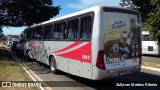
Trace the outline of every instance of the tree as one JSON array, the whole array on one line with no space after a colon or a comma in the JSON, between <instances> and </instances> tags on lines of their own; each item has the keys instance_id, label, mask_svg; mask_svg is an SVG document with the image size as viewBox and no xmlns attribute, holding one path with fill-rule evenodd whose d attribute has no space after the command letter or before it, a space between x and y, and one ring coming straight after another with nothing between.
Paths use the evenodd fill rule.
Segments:
<instances>
[{"instance_id":1,"label":"tree","mask_svg":"<svg viewBox=\"0 0 160 90\"><path fill-rule=\"evenodd\" d=\"M57 16L55 15L59 14L60 6L55 6L57 7L52 6L53 4L52 0L0 0L0 26L11 26L15 27L22 26L29 26L35 24L33 23L38 23L48 20L54 16Z\"/></svg>"},{"instance_id":2,"label":"tree","mask_svg":"<svg viewBox=\"0 0 160 90\"><path fill-rule=\"evenodd\" d=\"M3 31L1 26L0 29L0 38L4 36Z\"/></svg>"},{"instance_id":3,"label":"tree","mask_svg":"<svg viewBox=\"0 0 160 90\"><path fill-rule=\"evenodd\" d=\"M158 5L156 9L156 12L153 12L149 13L148 17L149 15L149 17L145 23L146 28L149 30L150 34L150 38L154 40L157 40L160 46L160 5Z\"/></svg>"},{"instance_id":4,"label":"tree","mask_svg":"<svg viewBox=\"0 0 160 90\"><path fill-rule=\"evenodd\" d=\"M144 23L146 19L147 20L149 18L148 14L151 12L155 11L156 5L152 2L150 1L157 1L155 0L121 0L120 6L121 5L123 7L127 6L127 8L133 9L138 11L141 12L142 20Z\"/></svg>"},{"instance_id":5,"label":"tree","mask_svg":"<svg viewBox=\"0 0 160 90\"><path fill-rule=\"evenodd\" d=\"M144 28L145 26L146 30L149 30L150 34L150 39L158 41L159 45L160 43L160 22L159 24L160 20L160 0L129 0L131 2L136 6L136 11L137 9L140 13L141 12L142 21L144 24ZM121 3L126 3L128 0L121 0ZM126 5L130 6L131 5L125 4Z\"/></svg>"},{"instance_id":6,"label":"tree","mask_svg":"<svg viewBox=\"0 0 160 90\"><path fill-rule=\"evenodd\" d=\"M137 7L133 4L132 0L121 0L119 4L122 6L120 7L125 7L131 9L136 9Z\"/></svg>"}]
</instances>

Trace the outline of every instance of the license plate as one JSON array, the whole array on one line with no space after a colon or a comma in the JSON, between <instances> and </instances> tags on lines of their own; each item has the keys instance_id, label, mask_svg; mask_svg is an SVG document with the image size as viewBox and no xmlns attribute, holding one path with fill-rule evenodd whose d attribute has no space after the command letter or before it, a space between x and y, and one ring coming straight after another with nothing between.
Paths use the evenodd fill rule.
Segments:
<instances>
[{"instance_id":1,"label":"license plate","mask_svg":"<svg viewBox=\"0 0 160 90\"><path fill-rule=\"evenodd\" d=\"M127 74L127 71L122 71L118 74L120 75L124 75Z\"/></svg>"}]
</instances>

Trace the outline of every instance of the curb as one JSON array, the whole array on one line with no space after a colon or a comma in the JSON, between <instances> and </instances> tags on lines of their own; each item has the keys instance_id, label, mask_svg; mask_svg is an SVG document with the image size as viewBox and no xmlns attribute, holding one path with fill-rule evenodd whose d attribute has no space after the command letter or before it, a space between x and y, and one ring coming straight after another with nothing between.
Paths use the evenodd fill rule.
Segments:
<instances>
[{"instance_id":1,"label":"curb","mask_svg":"<svg viewBox=\"0 0 160 90\"><path fill-rule=\"evenodd\" d=\"M12 53L8 50L9 48L9 47L3 44L1 45L4 46L8 51L12 56L19 64L25 71L30 77L34 82L38 82L37 81L32 75L21 63ZM45 90L42 86L38 87L42 90Z\"/></svg>"},{"instance_id":2,"label":"curb","mask_svg":"<svg viewBox=\"0 0 160 90\"><path fill-rule=\"evenodd\" d=\"M36 75L33 71L29 70L28 71L25 67L25 64L21 63L9 50L9 47L3 44L3 45L13 57L20 65L30 77L34 82L42 81L43 81L41 78ZM44 87L40 86L39 88L42 90L52 90L52 88L48 87ZM44 82L43 84L46 86L47 86ZM24 65L24 66L23 67L23 65ZM39 81L37 81L37 80L38 80Z\"/></svg>"},{"instance_id":3,"label":"curb","mask_svg":"<svg viewBox=\"0 0 160 90\"><path fill-rule=\"evenodd\" d=\"M160 72L160 69L159 68L155 68L146 66L141 66L141 68L148 69L154 71Z\"/></svg>"},{"instance_id":4,"label":"curb","mask_svg":"<svg viewBox=\"0 0 160 90\"><path fill-rule=\"evenodd\" d=\"M21 63L19 61L13 54L9 52L13 57L20 65L30 77L34 82L37 82L35 78L31 75L31 73L26 70L25 67L23 67ZM42 90L45 90L42 86L38 87Z\"/></svg>"},{"instance_id":5,"label":"curb","mask_svg":"<svg viewBox=\"0 0 160 90\"><path fill-rule=\"evenodd\" d=\"M35 79L39 81L43 81L40 77L35 74L32 70L28 69L27 70ZM45 90L51 90L53 89L49 87L48 86L45 82L43 83L44 82L40 82L44 85L48 87L43 87L44 89ZM19 61L22 65L24 67L25 67L27 66L23 63Z\"/></svg>"}]
</instances>

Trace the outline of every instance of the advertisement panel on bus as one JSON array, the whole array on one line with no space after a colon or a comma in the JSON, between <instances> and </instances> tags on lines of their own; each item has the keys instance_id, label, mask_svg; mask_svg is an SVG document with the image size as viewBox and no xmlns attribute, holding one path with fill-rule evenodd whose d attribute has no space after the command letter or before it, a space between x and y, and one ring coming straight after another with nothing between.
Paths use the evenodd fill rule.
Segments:
<instances>
[{"instance_id":1,"label":"advertisement panel on bus","mask_svg":"<svg viewBox=\"0 0 160 90\"><path fill-rule=\"evenodd\" d=\"M106 69L114 69L133 66L139 65L140 57L141 40L140 29L140 18L138 15L134 14L127 13L111 12L105 12L104 18L105 18L104 22L105 26L105 30L104 37L105 38L104 43L105 63Z\"/></svg>"}]
</instances>

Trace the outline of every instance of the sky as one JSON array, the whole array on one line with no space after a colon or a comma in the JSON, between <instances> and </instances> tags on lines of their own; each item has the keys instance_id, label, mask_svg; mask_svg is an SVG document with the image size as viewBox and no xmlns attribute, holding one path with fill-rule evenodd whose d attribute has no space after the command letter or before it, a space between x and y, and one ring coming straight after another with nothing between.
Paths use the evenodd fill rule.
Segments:
<instances>
[{"instance_id":1,"label":"sky","mask_svg":"<svg viewBox=\"0 0 160 90\"><path fill-rule=\"evenodd\" d=\"M119 4L120 0L53 0L53 6L57 6L61 5L59 6L63 9L61 9L59 14L55 17L51 18L52 19L56 18L72 13L85 9L91 7L100 5L111 6L119 6L117 7L121 6ZM27 27L15 27L17 28L13 27L3 27L3 33L6 35L10 35L8 34L13 35L20 35L20 33Z\"/></svg>"}]
</instances>

